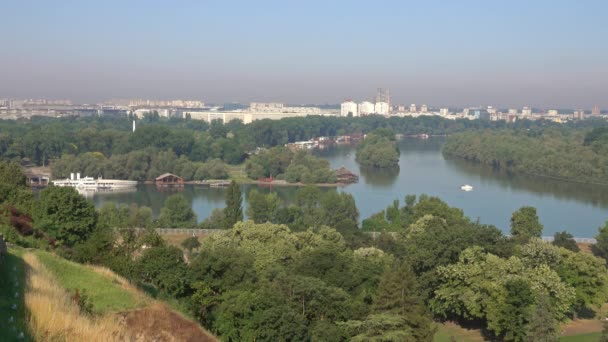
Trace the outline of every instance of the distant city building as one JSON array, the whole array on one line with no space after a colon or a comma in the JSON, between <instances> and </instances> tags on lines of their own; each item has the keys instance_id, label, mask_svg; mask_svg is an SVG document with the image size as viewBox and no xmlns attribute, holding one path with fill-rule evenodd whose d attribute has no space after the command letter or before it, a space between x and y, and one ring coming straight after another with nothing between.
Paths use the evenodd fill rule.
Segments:
<instances>
[{"instance_id":1,"label":"distant city building","mask_svg":"<svg viewBox=\"0 0 608 342\"><path fill-rule=\"evenodd\" d=\"M508 109L508 114L511 115L516 115L518 114L518 110L516 109Z\"/></svg>"},{"instance_id":2,"label":"distant city building","mask_svg":"<svg viewBox=\"0 0 608 342\"><path fill-rule=\"evenodd\" d=\"M284 105L283 103L262 103L252 102L249 107L250 111L280 111L283 109Z\"/></svg>"},{"instance_id":3,"label":"distant city building","mask_svg":"<svg viewBox=\"0 0 608 342\"><path fill-rule=\"evenodd\" d=\"M426 104L423 104L420 109L421 114L422 113L426 113L428 112L428 108Z\"/></svg>"},{"instance_id":4,"label":"distant city building","mask_svg":"<svg viewBox=\"0 0 608 342\"><path fill-rule=\"evenodd\" d=\"M449 115L449 109L447 108L441 108L439 113L440 113L441 116L445 116Z\"/></svg>"},{"instance_id":5,"label":"distant city building","mask_svg":"<svg viewBox=\"0 0 608 342\"><path fill-rule=\"evenodd\" d=\"M362 101L358 106L358 111L359 115L367 115L372 114L376 111L375 110L374 104L368 101Z\"/></svg>"},{"instance_id":6,"label":"distant city building","mask_svg":"<svg viewBox=\"0 0 608 342\"><path fill-rule=\"evenodd\" d=\"M396 111L400 113L404 113L406 110L406 106L404 105L400 105L396 106Z\"/></svg>"},{"instance_id":7,"label":"distant city building","mask_svg":"<svg viewBox=\"0 0 608 342\"><path fill-rule=\"evenodd\" d=\"M242 110L247 109L247 105L246 105L239 103L225 103L223 106L223 110L226 111Z\"/></svg>"},{"instance_id":8,"label":"distant city building","mask_svg":"<svg viewBox=\"0 0 608 342\"><path fill-rule=\"evenodd\" d=\"M595 105L592 110L591 115L598 116L601 114L601 110L600 110L599 106Z\"/></svg>"},{"instance_id":9,"label":"distant city building","mask_svg":"<svg viewBox=\"0 0 608 342\"><path fill-rule=\"evenodd\" d=\"M583 120L585 116L584 111L585 110L580 110L575 110L573 114L573 118L577 120Z\"/></svg>"},{"instance_id":10,"label":"distant city building","mask_svg":"<svg viewBox=\"0 0 608 342\"><path fill-rule=\"evenodd\" d=\"M495 110L497 109L492 106L488 106L487 109L488 113L492 114L496 114L497 111Z\"/></svg>"},{"instance_id":11,"label":"distant city building","mask_svg":"<svg viewBox=\"0 0 608 342\"><path fill-rule=\"evenodd\" d=\"M555 116L559 115L559 114L558 110L552 109L550 110L548 110L547 113L549 116Z\"/></svg>"},{"instance_id":12,"label":"distant city building","mask_svg":"<svg viewBox=\"0 0 608 342\"><path fill-rule=\"evenodd\" d=\"M376 114L385 115L389 113L389 104L386 102L376 102L376 103L374 107L374 111Z\"/></svg>"},{"instance_id":13,"label":"distant city building","mask_svg":"<svg viewBox=\"0 0 608 342\"><path fill-rule=\"evenodd\" d=\"M341 113L340 111L341 116L348 116L349 114L353 116L358 116L358 107L356 103L352 101L348 100L350 101L346 101L341 104Z\"/></svg>"},{"instance_id":14,"label":"distant city building","mask_svg":"<svg viewBox=\"0 0 608 342\"><path fill-rule=\"evenodd\" d=\"M133 112L133 115L139 119L143 118L146 115L152 113L152 110L150 109L138 109Z\"/></svg>"},{"instance_id":15,"label":"distant city building","mask_svg":"<svg viewBox=\"0 0 608 342\"><path fill-rule=\"evenodd\" d=\"M531 116L532 114L532 109L528 107L523 107L522 111L522 115L525 116Z\"/></svg>"},{"instance_id":16,"label":"distant city building","mask_svg":"<svg viewBox=\"0 0 608 342\"><path fill-rule=\"evenodd\" d=\"M486 109L476 108L471 108L467 110L467 115L474 119L485 120L490 120L490 114Z\"/></svg>"},{"instance_id":17,"label":"distant city building","mask_svg":"<svg viewBox=\"0 0 608 342\"><path fill-rule=\"evenodd\" d=\"M389 89L379 88L378 87L375 101L377 103L382 102L387 103L389 107L391 102L390 99L390 93Z\"/></svg>"},{"instance_id":18,"label":"distant city building","mask_svg":"<svg viewBox=\"0 0 608 342\"><path fill-rule=\"evenodd\" d=\"M417 108L416 104L411 104L409 108L409 112L411 113L415 113L417 112Z\"/></svg>"},{"instance_id":19,"label":"distant city building","mask_svg":"<svg viewBox=\"0 0 608 342\"><path fill-rule=\"evenodd\" d=\"M23 101L23 106L29 106L50 105L56 105L71 106L72 102L69 100L58 100L38 99L27 99Z\"/></svg>"},{"instance_id":20,"label":"distant city building","mask_svg":"<svg viewBox=\"0 0 608 342\"><path fill-rule=\"evenodd\" d=\"M508 114L506 120L507 122L512 123L516 122L517 118L517 113L513 114Z\"/></svg>"},{"instance_id":21,"label":"distant city building","mask_svg":"<svg viewBox=\"0 0 608 342\"><path fill-rule=\"evenodd\" d=\"M129 101L128 106L133 107L162 107L185 108L202 108L205 106L204 102L196 100L166 100L168 101L160 100L138 99L134 99ZM114 101L117 103L123 101Z\"/></svg>"}]
</instances>

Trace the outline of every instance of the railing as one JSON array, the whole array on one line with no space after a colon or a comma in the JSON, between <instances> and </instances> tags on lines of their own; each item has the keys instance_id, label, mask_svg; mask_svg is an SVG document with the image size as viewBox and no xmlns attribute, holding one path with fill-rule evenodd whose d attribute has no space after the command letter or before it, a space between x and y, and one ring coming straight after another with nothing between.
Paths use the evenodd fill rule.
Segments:
<instances>
[{"instance_id":1,"label":"railing","mask_svg":"<svg viewBox=\"0 0 608 342\"><path fill-rule=\"evenodd\" d=\"M589 238L573 237L572 239L577 243L592 244L596 244L597 242L598 241L594 238ZM555 239L554 238L553 236L544 236L540 238L542 239L542 240L547 242L551 242ZM364 232L371 235L374 239L378 237L382 232ZM399 233L396 232L385 232L394 237ZM507 235L505 236L509 237L511 236Z\"/></svg>"},{"instance_id":2,"label":"railing","mask_svg":"<svg viewBox=\"0 0 608 342\"><path fill-rule=\"evenodd\" d=\"M187 234L196 236L207 235L217 233L224 230L218 229L209 229L187 228L155 228L155 231L159 234L163 235L168 234ZM594 238L586 238L574 237L573 240L578 243L591 244L596 244L597 240ZM544 236L540 239L547 242L552 242L555 238L552 236ZM375 239L383 232L364 232L370 235ZM121 229L132 229L138 231L143 231L148 228L118 228ZM396 232L387 232L390 236L396 237L398 233Z\"/></svg>"},{"instance_id":3,"label":"railing","mask_svg":"<svg viewBox=\"0 0 608 342\"><path fill-rule=\"evenodd\" d=\"M219 229L208 229L186 228L157 228L153 229L160 235L173 234L185 234L197 236L213 234L222 231ZM147 230L147 228L117 228L120 229L128 229L138 231L138 232Z\"/></svg>"}]
</instances>

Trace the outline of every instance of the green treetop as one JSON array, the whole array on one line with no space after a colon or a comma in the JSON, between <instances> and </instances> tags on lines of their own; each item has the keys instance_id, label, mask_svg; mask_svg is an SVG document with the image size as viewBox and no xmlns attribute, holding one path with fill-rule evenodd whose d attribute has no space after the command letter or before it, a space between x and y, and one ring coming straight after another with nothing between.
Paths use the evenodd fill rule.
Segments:
<instances>
[{"instance_id":1,"label":"green treetop","mask_svg":"<svg viewBox=\"0 0 608 342\"><path fill-rule=\"evenodd\" d=\"M230 228L238 222L243 220L242 199L241 191L239 185L233 180L230 185L227 191L226 198L226 208L224 209L225 219L225 228Z\"/></svg>"}]
</instances>

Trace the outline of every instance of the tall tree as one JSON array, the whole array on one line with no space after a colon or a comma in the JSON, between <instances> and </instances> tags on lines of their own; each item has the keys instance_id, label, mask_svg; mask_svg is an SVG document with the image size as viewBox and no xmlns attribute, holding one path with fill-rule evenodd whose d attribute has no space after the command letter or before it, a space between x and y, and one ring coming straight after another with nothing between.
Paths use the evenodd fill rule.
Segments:
<instances>
[{"instance_id":1,"label":"tall tree","mask_svg":"<svg viewBox=\"0 0 608 342\"><path fill-rule=\"evenodd\" d=\"M232 226L238 222L243 220L242 199L241 190L238 184L233 180L232 181L227 191L226 198L226 208L224 209L225 219L225 228L232 228Z\"/></svg>"},{"instance_id":2,"label":"tall tree","mask_svg":"<svg viewBox=\"0 0 608 342\"><path fill-rule=\"evenodd\" d=\"M373 311L380 314L391 314L400 316L411 330L414 340L421 341L431 341L435 331L432 320L418 291L418 284L415 275L410 266L402 262L397 262L387 269L380 280L373 302Z\"/></svg>"},{"instance_id":3,"label":"tall tree","mask_svg":"<svg viewBox=\"0 0 608 342\"><path fill-rule=\"evenodd\" d=\"M97 214L93 205L78 193L74 188L50 186L42 191L33 211L33 217L35 226L39 228L69 247L79 243L85 241L94 230L96 226L97 218Z\"/></svg>"},{"instance_id":4,"label":"tall tree","mask_svg":"<svg viewBox=\"0 0 608 342\"><path fill-rule=\"evenodd\" d=\"M23 207L27 207L31 204L32 196L31 190L29 188L26 183L26 178L18 164L0 161L0 204L6 203L14 206ZM22 208L26 210L30 208Z\"/></svg>"},{"instance_id":5,"label":"tall tree","mask_svg":"<svg viewBox=\"0 0 608 342\"><path fill-rule=\"evenodd\" d=\"M501 330L506 341L523 341L527 333L527 327L531 312L531 306L534 302L534 296L530 287L524 280L518 279L514 279L504 283L505 295L504 301L500 304L497 310L500 318L495 326Z\"/></svg>"},{"instance_id":6,"label":"tall tree","mask_svg":"<svg viewBox=\"0 0 608 342\"><path fill-rule=\"evenodd\" d=\"M165 205L161 210L159 221L162 226L170 228L191 228L195 226L197 219L196 215L187 201L181 194L176 194L166 198Z\"/></svg>"},{"instance_id":7,"label":"tall tree","mask_svg":"<svg viewBox=\"0 0 608 342\"><path fill-rule=\"evenodd\" d=\"M599 342L608 342L608 321L604 321L603 324L603 329L600 337Z\"/></svg>"},{"instance_id":8,"label":"tall tree","mask_svg":"<svg viewBox=\"0 0 608 342\"><path fill-rule=\"evenodd\" d=\"M511 219L511 234L518 242L527 243L532 238L540 238L542 233L543 227L539 220L537 213L536 208L528 206L524 206L513 213Z\"/></svg>"},{"instance_id":9,"label":"tall tree","mask_svg":"<svg viewBox=\"0 0 608 342\"><path fill-rule=\"evenodd\" d=\"M531 317L526 340L532 342L551 342L558 341L559 337L559 329L558 324L551 312L551 302L548 296L544 295L539 298L534 311Z\"/></svg>"},{"instance_id":10,"label":"tall tree","mask_svg":"<svg viewBox=\"0 0 608 342\"><path fill-rule=\"evenodd\" d=\"M592 251L594 255L601 257L608 260L608 220L604 226L599 228L599 233L596 237L597 242L592 247Z\"/></svg>"},{"instance_id":11,"label":"tall tree","mask_svg":"<svg viewBox=\"0 0 608 342\"><path fill-rule=\"evenodd\" d=\"M578 252L581 250L580 249L573 238L573 235L565 231L561 232L556 232L554 235L554 239L552 243L554 245L560 247L562 247L574 252Z\"/></svg>"},{"instance_id":12,"label":"tall tree","mask_svg":"<svg viewBox=\"0 0 608 342\"><path fill-rule=\"evenodd\" d=\"M248 201L249 205L247 210L247 214L251 220L257 223L275 222L274 221L280 205L280 201L276 193L265 194L261 193L254 189L248 194Z\"/></svg>"},{"instance_id":13,"label":"tall tree","mask_svg":"<svg viewBox=\"0 0 608 342\"><path fill-rule=\"evenodd\" d=\"M186 249L187 249L189 254L192 254L192 250L200 247L201 245L197 237L193 236L182 241L181 246Z\"/></svg>"}]
</instances>

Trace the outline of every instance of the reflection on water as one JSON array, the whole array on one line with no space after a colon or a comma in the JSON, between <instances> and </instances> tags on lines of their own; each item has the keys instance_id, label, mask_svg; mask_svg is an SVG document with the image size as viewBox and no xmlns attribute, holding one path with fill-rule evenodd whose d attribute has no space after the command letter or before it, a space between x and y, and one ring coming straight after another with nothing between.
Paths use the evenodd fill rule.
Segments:
<instances>
[{"instance_id":1,"label":"reflection on water","mask_svg":"<svg viewBox=\"0 0 608 342\"><path fill-rule=\"evenodd\" d=\"M93 189L75 188L77 192L81 195L86 198L92 198L95 196L102 196L110 194L118 195L121 194L133 193L137 191L137 188L133 187L132 188L128 188L106 189Z\"/></svg>"},{"instance_id":2,"label":"reflection on water","mask_svg":"<svg viewBox=\"0 0 608 342\"><path fill-rule=\"evenodd\" d=\"M456 159L445 159L440 152L444 141L441 137L426 140L406 139L399 141L400 155L399 170L373 170L361 168L355 160L355 147L347 145L333 146L326 149L313 151L316 155L326 158L334 169L343 166L361 176L359 182L339 189L321 187L321 191L337 191L350 193L354 197L362 219L386 208L395 199L403 200L406 194L427 194L440 197L449 204L462 209L467 216L501 228L504 232L508 232L511 213L524 205L536 206L540 218L545 227L543 235L552 235L555 231L567 230L579 237L592 237L608 218L608 187L563 181L523 174L516 174ZM159 192L154 185L139 185L136 192L96 194L91 200L99 207L105 202L136 203L150 207L157 216L170 192ZM190 202L200 221L209 216L213 209L224 207L225 189L186 185L180 193ZM242 185L244 203L246 207L246 196L253 188L264 192L275 191L284 204L292 204L298 187L278 186L271 188L252 185ZM462 184L474 185L474 191L465 193L459 189Z\"/></svg>"},{"instance_id":3,"label":"reflection on water","mask_svg":"<svg viewBox=\"0 0 608 342\"><path fill-rule=\"evenodd\" d=\"M389 187L395 184L397 180L400 170L399 166L392 168L376 168L372 167L360 166L359 168L360 174L365 184L381 187Z\"/></svg>"},{"instance_id":4,"label":"reflection on water","mask_svg":"<svg viewBox=\"0 0 608 342\"><path fill-rule=\"evenodd\" d=\"M550 178L516 172L510 172L503 169L498 169L477 163L470 162L456 158L450 158L446 157L446 164L458 172L464 174L478 174L483 182L490 182L495 184L506 190L524 190L529 191L543 195L548 195L560 199L574 199L595 206L603 208L608 208L608 186L559 180Z\"/></svg>"}]
</instances>

